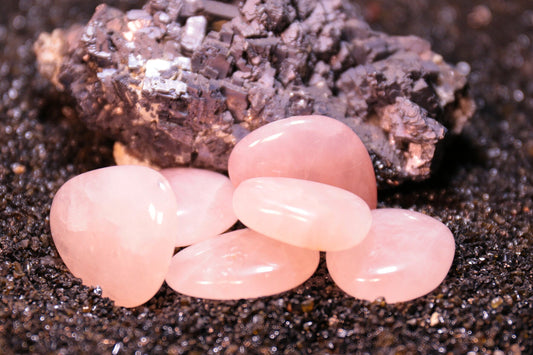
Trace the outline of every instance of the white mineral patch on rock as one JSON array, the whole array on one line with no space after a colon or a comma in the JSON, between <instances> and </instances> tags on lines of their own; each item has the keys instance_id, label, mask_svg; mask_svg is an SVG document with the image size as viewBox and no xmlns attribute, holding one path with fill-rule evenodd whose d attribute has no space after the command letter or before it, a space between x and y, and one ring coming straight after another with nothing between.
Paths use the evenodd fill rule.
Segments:
<instances>
[{"instance_id":1,"label":"white mineral patch on rock","mask_svg":"<svg viewBox=\"0 0 533 355\"><path fill-rule=\"evenodd\" d=\"M184 31L181 40L181 44L186 50L193 51L198 48L201 44L204 38L207 25L207 20L202 16L193 16L188 18L184 27Z\"/></svg>"}]
</instances>

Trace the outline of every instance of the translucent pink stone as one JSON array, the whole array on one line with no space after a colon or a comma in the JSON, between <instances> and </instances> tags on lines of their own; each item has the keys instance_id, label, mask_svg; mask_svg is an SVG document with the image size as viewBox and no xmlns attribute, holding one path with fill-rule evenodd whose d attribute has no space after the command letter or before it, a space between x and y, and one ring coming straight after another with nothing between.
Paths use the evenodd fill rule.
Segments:
<instances>
[{"instance_id":1,"label":"translucent pink stone","mask_svg":"<svg viewBox=\"0 0 533 355\"><path fill-rule=\"evenodd\" d=\"M234 188L231 182L226 176L212 171L190 168L163 169L160 173L167 178L175 194L178 205L178 213L179 227L176 233L176 246L186 246L223 233L237 221L232 205L232 197Z\"/></svg>"},{"instance_id":2,"label":"translucent pink stone","mask_svg":"<svg viewBox=\"0 0 533 355\"><path fill-rule=\"evenodd\" d=\"M300 248L279 242L248 229L243 229L209 239L181 250L173 257L166 281L171 288L180 293L195 297L224 300L261 297L284 292L301 284L313 274L319 264L319 252Z\"/></svg>"},{"instance_id":3,"label":"translucent pink stone","mask_svg":"<svg viewBox=\"0 0 533 355\"><path fill-rule=\"evenodd\" d=\"M234 192L233 204L235 212L240 221L248 227L270 237L295 246L317 250L341 250L350 248L359 243L367 234L370 228L372 217L368 205L358 196L348 191L332 186L312 181L289 178L273 177L262 177L247 180L241 183Z\"/></svg>"},{"instance_id":4,"label":"translucent pink stone","mask_svg":"<svg viewBox=\"0 0 533 355\"><path fill-rule=\"evenodd\" d=\"M407 301L425 295L434 289L443 281L451 266L454 257L455 247L453 235L447 227L437 220L420 213L399 209L380 209L372 211L373 220L371 229L367 237L357 246L348 250L326 253L327 267L333 279L341 289L354 297L372 301L379 297L383 297L390 303Z\"/></svg>"},{"instance_id":5,"label":"translucent pink stone","mask_svg":"<svg viewBox=\"0 0 533 355\"><path fill-rule=\"evenodd\" d=\"M158 290L163 282L174 251L175 235L178 225L176 214L177 204L170 186L164 177L156 171L149 168L138 166L115 166L88 172L73 178L64 184L56 194L52 204L50 215L50 223L53 239L59 253L69 270L86 285L102 287L103 296L113 299L116 305L128 307L138 306L149 300Z\"/></svg>"},{"instance_id":6,"label":"translucent pink stone","mask_svg":"<svg viewBox=\"0 0 533 355\"><path fill-rule=\"evenodd\" d=\"M377 203L377 194L376 181L371 160L365 147L359 138L349 127L337 120L323 116L297 116L279 120L256 129L242 139L235 147L230 155L228 169L230 178L234 185L238 186L242 181L254 177L268 176L277 177L289 177L315 181L339 187L352 192L364 199L371 208L375 208Z\"/></svg>"}]
</instances>

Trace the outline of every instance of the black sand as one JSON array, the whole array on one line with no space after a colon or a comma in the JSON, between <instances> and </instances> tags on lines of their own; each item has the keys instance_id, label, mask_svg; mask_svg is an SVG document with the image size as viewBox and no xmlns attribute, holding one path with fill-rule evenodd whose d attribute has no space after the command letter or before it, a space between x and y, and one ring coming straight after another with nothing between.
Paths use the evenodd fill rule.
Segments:
<instances>
[{"instance_id":1,"label":"black sand","mask_svg":"<svg viewBox=\"0 0 533 355\"><path fill-rule=\"evenodd\" d=\"M449 149L434 180L380 193L380 205L415 209L444 221L454 233L457 245L456 259L444 284L428 295L411 302L394 305L358 301L345 295L332 282L323 263L311 280L293 291L277 296L248 301L214 302L179 296L166 286L148 303L135 309L118 308L72 277L55 252L48 224L48 213L53 194L69 178L84 171L111 164L111 143L89 132L77 122L67 99L53 93L48 83L36 74L31 46L39 32L88 20L98 1L66 0L22 0L3 3L0 18L0 282L0 353L199 353L409 353L417 351L425 353L533 353L533 231L530 226L533 210L533 11L529 0L470 2L457 0L439 1L362 1L368 19L375 28L398 34L415 34L432 41L433 49L451 62L466 61L472 66L471 89L480 109L460 137ZM124 9L142 6L138 1L107 1Z\"/></svg>"}]
</instances>

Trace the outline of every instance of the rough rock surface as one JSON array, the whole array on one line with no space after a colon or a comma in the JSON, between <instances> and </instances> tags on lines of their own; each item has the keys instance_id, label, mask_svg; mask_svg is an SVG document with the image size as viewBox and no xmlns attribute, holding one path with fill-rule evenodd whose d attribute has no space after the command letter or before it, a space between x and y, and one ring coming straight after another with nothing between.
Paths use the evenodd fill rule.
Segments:
<instances>
[{"instance_id":1,"label":"rough rock surface","mask_svg":"<svg viewBox=\"0 0 533 355\"><path fill-rule=\"evenodd\" d=\"M465 66L455 67L444 62L442 56L432 52L428 42L415 36L391 36L371 30L355 6L346 0L271 1L247 0L240 7L217 1L150 0L142 9L124 12L106 5L99 6L88 24L41 35L35 46L41 73L75 98L80 115L90 128L106 132L125 145L132 155L161 167L188 165L226 171L228 155L235 143L250 131L268 122L295 115L322 114L344 121L360 135L372 156L379 184L395 185L405 180L420 180L428 177L439 148L448 131L459 133L474 111L473 101L467 97Z\"/></svg>"}]
</instances>

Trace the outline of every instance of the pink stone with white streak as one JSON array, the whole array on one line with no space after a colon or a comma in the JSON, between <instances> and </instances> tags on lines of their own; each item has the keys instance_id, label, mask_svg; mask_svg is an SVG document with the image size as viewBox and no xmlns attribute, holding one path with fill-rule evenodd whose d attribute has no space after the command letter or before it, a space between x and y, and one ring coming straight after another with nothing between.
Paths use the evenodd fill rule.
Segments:
<instances>
[{"instance_id":1,"label":"pink stone with white streak","mask_svg":"<svg viewBox=\"0 0 533 355\"><path fill-rule=\"evenodd\" d=\"M186 246L223 233L237 221L232 205L232 199L234 188L228 177L212 171L192 168L174 168L161 170L161 174L167 178L175 194L178 205L177 214L180 226L176 232L176 246Z\"/></svg>"},{"instance_id":2,"label":"pink stone with white streak","mask_svg":"<svg viewBox=\"0 0 533 355\"><path fill-rule=\"evenodd\" d=\"M326 253L327 267L335 283L346 292L354 297L371 301L383 296L388 303L404 302L420 297L432 291L443 281L451 266L454 257L455 247L453 235L445 225L435 219L417 212L399 209L379 209L372 211L373 218L371 230L368 235L359 245L344 251Z\"/></svg>"},{"instance_id":3,"label":"pink stone with white streak","mask_svg":"<svg viewBox=\"0 0 533 355\"><path fill-rule=\"evenodd\" d=\"M272 122L253 131L236 144L229 158L228 171L231 180L236 187L244 180L255 177L288 177L315 181L339 187L352 192L361 197L372 208L376 208L377 200L377 192L376 181L372 163L366 148L359 138L348 126L337 120L323 116L297 116Z\"/></svg>"},{"instance_id":4,"label":"pink stone with white streak","mask_svg":"<svg viewBox=\"0 0 533 355\"><path fill-rule=\"evenodd\" d=\"M363 240L369 231L372 219L370 209L363 199L348 191L332 186L312 181L279 177L261 177L247 180L241 183L234 192L233 203L235 213L241 222L250 228L277 240L300 247L324 251L349 249Z\"/></svg>"},{"instance_id":5,"label":"pink stone with white streak","mask_svg":"<svg viewBox=\"0 0 533 355\"><path fill-rule=\"evenodd\" d=\"M149 168L138 166L114 166L91 171L75 177L65 183L56 194L51 207L50 218L51 231L55 245L62 259L74 276L81 278L85 285L102 287L102 296L111 298L117 306L133 307L145 303L158 291L163 282L174 251L175 232L179 227L176 214L177 203L169 183L160 173Z\"/></svg>"},{"instance_id":6,"label":"pink stone with white streak","mask_svg":"<svg viewBox=\"0 0 533 355\"><path fill-rule=\"evenodd\" d=\"M320 257L318 251L299 248L275 240L248 229L243 229L211 238L183 249L174 256L166 280L167 284L177 292L194 297L224 300L261 297L280 293L289 290L299 285L311 277L318 265Z\"/></svg>"}]
</instances>

